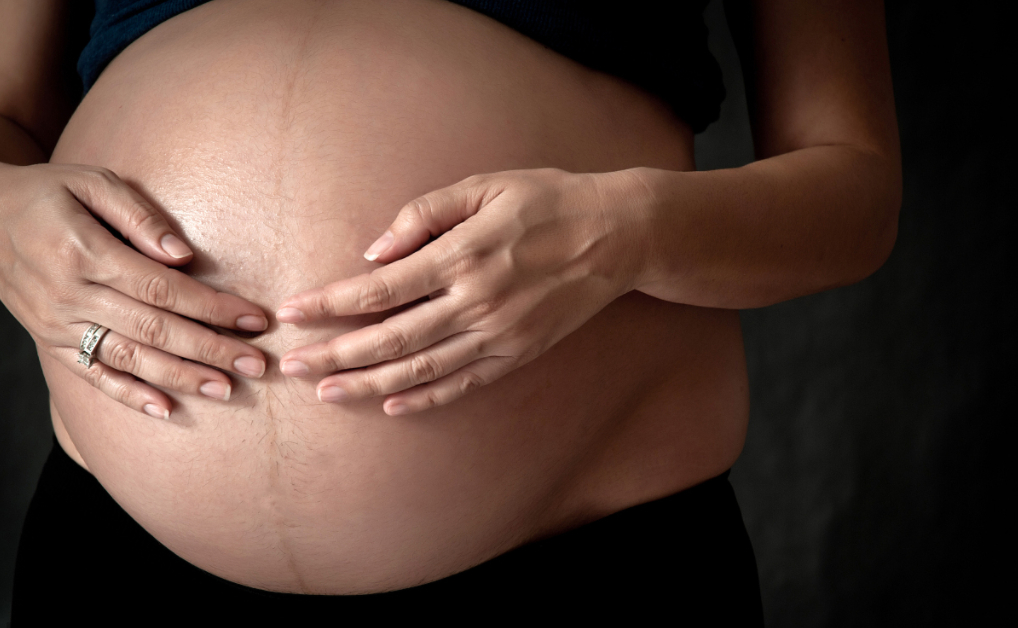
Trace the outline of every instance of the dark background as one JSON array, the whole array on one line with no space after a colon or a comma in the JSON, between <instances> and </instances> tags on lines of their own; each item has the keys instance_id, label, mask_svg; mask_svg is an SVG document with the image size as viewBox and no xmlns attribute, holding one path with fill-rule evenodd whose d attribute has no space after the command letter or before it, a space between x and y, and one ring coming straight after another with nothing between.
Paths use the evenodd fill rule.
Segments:
<instances>
[{"instance_id":1,"label":"dark background","mask_svg":"<svg viewBox=\"0 0 1018 628\"><path fill-rule=\"evenodd\" d=\"M1006 504L1015 502L1013 489L1004 486L1006 394L1015 372L1010 258L1004 255L1013 231L1015 202L1004 186L1012 181L1013 111L1005 111L1005 92L1016 76L1003 14L975 3L958 3L943 11L936 2L888 2L888 31L903 152L905 189L897 245L885 267L860 284L742 314L752 394L752 416L746 449L731 475L758 558L765 612L769 626L983 625L995 610L1014 614L1015 577L1004 569L1015 554L1003 534ZM45 385L28 334L0 307L0 626L8 622L12 568L20 525L51 440ZM720 120L696 139L700 169L738 166L753 159L739 66L718 0L706 10L712 49L723 67L728 95Z\"/></svg>"}]
</instances>

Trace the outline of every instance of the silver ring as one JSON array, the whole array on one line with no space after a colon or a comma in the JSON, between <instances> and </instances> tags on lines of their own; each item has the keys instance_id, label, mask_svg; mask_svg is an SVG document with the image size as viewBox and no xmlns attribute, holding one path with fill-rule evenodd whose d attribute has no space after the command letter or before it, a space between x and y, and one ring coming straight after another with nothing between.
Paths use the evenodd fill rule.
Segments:
<instances>
[{"instance_id":1,"label":"silver ring","mask_svg":"<svg viewBox=\"0 0 1018 628\"><path fill-rule=\"evenodd\" d=\"M83 335L79 345L78 363L85 365L89 369L94 361L94 352L99 342L109 329L93 322Z\"/></svg>"}]
</instances>

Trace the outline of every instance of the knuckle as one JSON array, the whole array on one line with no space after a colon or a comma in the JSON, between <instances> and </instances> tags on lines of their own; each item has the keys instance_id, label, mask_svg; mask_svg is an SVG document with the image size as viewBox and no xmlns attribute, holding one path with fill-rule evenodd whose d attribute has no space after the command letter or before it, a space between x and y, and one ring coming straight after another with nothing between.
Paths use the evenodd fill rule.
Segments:
<instances>
[{"instance_id":1,"label":"knuckle","mask_svg":"<svg viewBox=\"0 0 1018 628\"><path fill-rule=\"evenodd\" d=\"M65 361L65 348L54 343L42 341L36 338L35 334L31 334L33 339L41 350L46 352L45 353L49 356L54 359L61 362Z\"/></svg>"},{"instance_id":2,"label":"knuckle","mask_svg":"<svg viewBox=\"0 0 1018 628\"><path fill-rule=\"evenodd\" d=\"M93 168L87 170L81 171L81 183L87 191L93 202L101 203L108 198L109 189L114 180L114 176L112 172L104 168Z\"/></svg>"},{"instance_id":3,"label":"knuckle","mask_svg":"<svg viewBox=\"0 0 1018 628\"><path fill-rule=\"evenodd\" d=\"M161 348L166 346L168 339L168 323L165 317L160 314L144 313L136 318L135 329L135 337L141 342L147 345Z\"/></svg>"},{"instance_id":4,"label":"knuckle","mask_svg":"<svg viewBox=\"0 0 1018 628\"><path fill-rule=\"evenodd\" d=\"M476 302L465 309L469 320L476 321L485 320L497 312L501 308L501 303L496 299L490 298Z\"/></svg>"},{"instance_id":5,"label":"knuckle","mask_svg":"<svg viewBox=\"0 0 1018 628\"><path fill-rule=\"evenodd\" d=\"M306 300L304 305L317 316L323 318L327 318L333 316L333 312L337 309L339 303L339 299L331 290L327 289L319 292Z\"/></svg>"},{"instance_id":6,"label":"knuckle","mask_svg":"<svg viewBox=\"0 0 1018 628\"><path fill-rule=\"evenodd\" d=\"M459 385L459 391L461 395L465 395L481 387L485 383L481 377L472 371L466 371L460 380Z\"/></svg>"},{"instance_id":7,"label":"knuckle","mask_svg":"<svg viewBox=\"0 0 1018 628\"><path fill-rule=\"evenodd\" d=\"M119 177L110 169L100 166L96 166L90 171L100 179L109 183L113 183L119 180Z\"/></svg>"},{"instance_id":8,"label":"knuckle","mask_svg":"<svg viewBox=\"0 0 1018 628\"><path fill-rule=\"evenodd\" d=\"M91 253L88 245L78 233L73 232L68 234L60 240L56 252L57 257L65 269L78 274L86 265Z\"/></svg>"},{"instance_id":9,"label":"knuckle","mask_svg":"<svg viewBox=\"0 0 1018 628\"><path fill-rule=\"evenodd\" d=\"M369 373L365 373L360 386L363 394L370 396L376 396L381 394L382 386L376 374L368 372Z\"/></svg>"},{"instance_id":10,"label":"knuckle","mask_svg":"<svg viewBox=\"0 0 1018 628\"><path fill-rule=\"evenodd\" d=\"M474 333L472 343L474 353L479 356L486 356L490 355L493 340L482 333Z\"/></svg>"},{"instance_id":11,"label":"knuckle","mask_svg":"<svg viewBox=\"0 0 1018 628\"><path fill-rule=\"evenodd\" d=\"M146 232L152 230L161 229L163 221L161 216L151 207L147 201L132 199L134 207L126 219L128 229L135 233L140 232Z\"/></svg>"},{"instance_id":12,"label":"knuckle","mask_svg":"<svg viewBox=\"0 0 1018 628\"><path fill-rule=\"evenodd\" d=\"M382 359L393 359L404 356L409 350L410 344L404 333L397 329L386 329L380 331L376 336L376 345L374 349L375 356Z\"/></svg>"},{"instance_id":13,"label":"knuckle","mask_svg":"<svg viewBox=\"0 0 1018 628\"><path fill-rule=\"evenodd\" d=\"M199 313L200 320L212 324L216 324L229 319L228 305L223 302L222 295L218 293L207 298L203 298L198 301Z\"/></svg>"},{"instance_id":14,"label":"knuckle","mask_svg":"<svg viewBox=\"0 0 1018 628\"><path fill-rule=\"evenodd\" d=\"M94 166L80 172L89 183L95 185L104 185L110 183L114 180L115 176L112 171L104 167L98 166Z\"/></svg>"},{"instance_id":15,"label":"knuckle","mask_svg":"<svg viewBox=\"0 0 1018 628\"><path fill-rule=\"evenodd\" d=\"M364 284L360 291L357 304L361 311L370 312L382 311L389 308L395 297L394 290L386 281L376 278Z\"/></svg>"},{"instance_id":16,"label":"knuckle","mask_svg":"<svg viewBox=\"0 0 1018 628\"><path fill-rule=\"evenodd\" d=\"M137 343L130 340L104 346L104 362L114 369L125 372L134 372L137 367L141 362L140 353L141 346Z\"/></svg>"},{"instance_id":17,"label":"knuckle","mask_svg":"<svg viewBox=\"0 0 1018 628\"><path fill-rule=\"evenodd\" d=\"M196 354L200 362L211 365L226 364L228 360L226 359L229 352L221 337L213 332L207 334L203 334L197 341L196 348Z\"/></svg>"},{"instance_id":18,"label":"knuckle","mask_svg":"<svg viewBox=\"0 0 1018 628\"><path fill-rule=\"evenodd\" d=\"M74 284L68 281L55 280L43 291L49 303L58 308L70 306L79 302L82 296L82 287ZM60 319L51 312L42 316L43 322L48 326L55 326L64 324Z\"/></svg>"},{"instance_id":19,"label":"knuckle","mask_svg":"<svg viewBox=\"0 0 1018 628\"><path fill-rule=\"evenodd\" d=\"M189 371L181 366L177 365L170 368L162 374L162 381L164 386L174 390L187 390L192 388L189 384L191 380Z\"/></svg>"},{"instance_id":20,"label":"knuckle","mask_svg":"<svg viewBox=\"0 0 1018 628\"><path fill-rule=\"evenodd\" d=\"M80 371L82 379L83 379L90 385L99 389L103 388L104 375L102 369L94 366L91 368L84 368Z\"/></svg>"},{"instance_id":21,"label":"knuckle","mask_svg":"<svg viewBox=\"0 0 1018 628\"><path fill-rule=\"evenodd\" d=\"M461 277L470 275L475 273L480 269L481 263L481 255L467 244L463 244L450 251L447 258L447 263L454 277Z\"/></svg>"},{"instance_id":22,"label":"knuckle","mask_svg":"<svg viewBox=\"0 0 1018 628\"><path fill-rule=\"evenodd\" d=\"M418 219L425 226L433 224L435 212L432 200L427 196L421 196L408 203L407 207L410 211L411 215Z\"/></svg>"},{"instance_id":23,"label":"knuckle","mask_svg":"<svg viewBox=\"0 0 1018 628\"><path fill-rule=\"evenodd\" d=\"M111 398L125 405L138 408L141 404L137 403L135 392L131 386L124 382L108 376L109 375L103 375L104 382L101 390Z\"/></svg>"},{"instance_id":24,"label":"knuckle","mask_svg":"<svg viewBox=\"0 0 1018 628\"><path fill-rule=\"evenodd\" d=\"M412 381L416 384L433 381L437 379L441 376L442 370L440 366L434 358L426 354L421 354L413 356L408 365Z\"/></svg>"},{"instance_id":25,"label":"knuckle","mask_svg":"<svg viewBox=\"0 0 1018 628\"><path fill-rule=\"evenodd\" d=\"M437 392L429 389L424 392L424 407L430 408L438 406L442 404L442 400L439 396Z\"/></svg>"},{"instance_id":26,"label":"knuckle","mask_svg":"<svg viewBox=\"0 0 1018 628\"><path fill-rule=\"evenodd\" d=\"M69 191L65 186L50 185L43 186L36 190L35 197L39 205L48 208L56 208L66 206L70 196L73 199L73 194L69 195Z\"/></svg>"},{"instance_id":27,"label":"knuckle","mask_svg":"<svg viewBox=\"0 0 1018 628\"><path fill-rule=\"evenodd\" d=\"M493 315L501 309L502 305L501 301L495 298L492 298L483 300L476 305L476 312L479 317L487 318Z\"/></svg>"},{"instance_id":28,"label":"knuckle","mask_svg":"<svg viewBox=\"0 0 1018 628\"><path fill-rule=\"evenodd\" d=\"M159 272L140 277L138 281L138 294L145 302L161 309L168 309L173 307L175 301L175 297L172 284L169 278L165 273Z\"/></svg>"},{"instance_id":29,"label":"knuckle","mask_svg":"<svg viewBox=\"0 0 1018 628\"><path fill-rule=\"evenodd\" d=\"M340 370L344 368L345 361L343 357L344 353L343 345L344 343L342 336L329 340L326 344L327 350L323 356L326 366L334 370Z\"/></svg>"},{"instance_id":30,"label":"knuckle","mask_svg":"<svg viewBox=\"0 0 1018 628\"><path fill-rule=\"evenodd\" d=\"M51 311L37 312L32 313L29 309L29 314L35 315L30 317L30 324L24 325L29 329L38 329L44 332L62 331L66 331L66 323L58 316ZM10 311L15 311L12 307Z\"/></svg>"}]
</instances>

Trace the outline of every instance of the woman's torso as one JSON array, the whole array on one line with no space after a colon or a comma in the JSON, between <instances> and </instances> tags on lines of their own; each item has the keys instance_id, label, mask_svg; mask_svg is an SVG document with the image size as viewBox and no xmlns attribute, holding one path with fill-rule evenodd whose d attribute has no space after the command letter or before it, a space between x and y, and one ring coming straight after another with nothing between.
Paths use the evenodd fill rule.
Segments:
<instances>
[{"instance_id":1,"label":"woman's torso","mask_svg":"<svg viewBox=\"0 0 1018 628\"><path fill-rule=\"evenodd\" d=\"M43 355L58 435L128 512L168 547L199 567L242 584L273 590L340 594L408 587L468 568L521 543L693 485L728 468L741 451L748 411L745 368L737 313L671 304L634 292L620 298L537 360L456 403L407 417L386 417L377 399L343 405L320 404L312 382L283 378L277 362L284 351L379 321L383 316L345 318L312 327L271 326L251 343L266 352L270 364L263 380L235 379L233 398L226 403L177 394L171 422L151 420L115 403ZM52 160L107 166L152 199L197 251L188 272L208 285L243 296L272 313L289 294L372 269L360 255L410 199L479 172L550 166L578 172L645 166L682 170L693 168L691 133L661 102L614 78L587 70L478 13L438 0L273 3L216 0L162 23L111 62L68 125Z\"/></svg>"}]
</instances>

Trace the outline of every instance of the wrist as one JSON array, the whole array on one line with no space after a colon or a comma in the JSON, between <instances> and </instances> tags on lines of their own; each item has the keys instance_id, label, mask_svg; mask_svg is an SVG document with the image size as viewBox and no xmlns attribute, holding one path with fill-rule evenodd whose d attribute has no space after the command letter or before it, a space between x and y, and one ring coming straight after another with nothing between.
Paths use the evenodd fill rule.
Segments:
<instances>
[{"instance_id":1,"label":"wrist","mask_svg":"<svg viewBox=\"0 0 1018 628\"><path fill-rule=\"evenodd\" d=\"M659 269L661 223L663 200L667 195L666 187L669 176L676 174L670 171L646 167L638 167L607 174L613 178L618 220L617 229L625 240L624 246L629 260L628 285L626 291L640 290L658 280L660 274Z\"/></svg>"}]
</instances>

